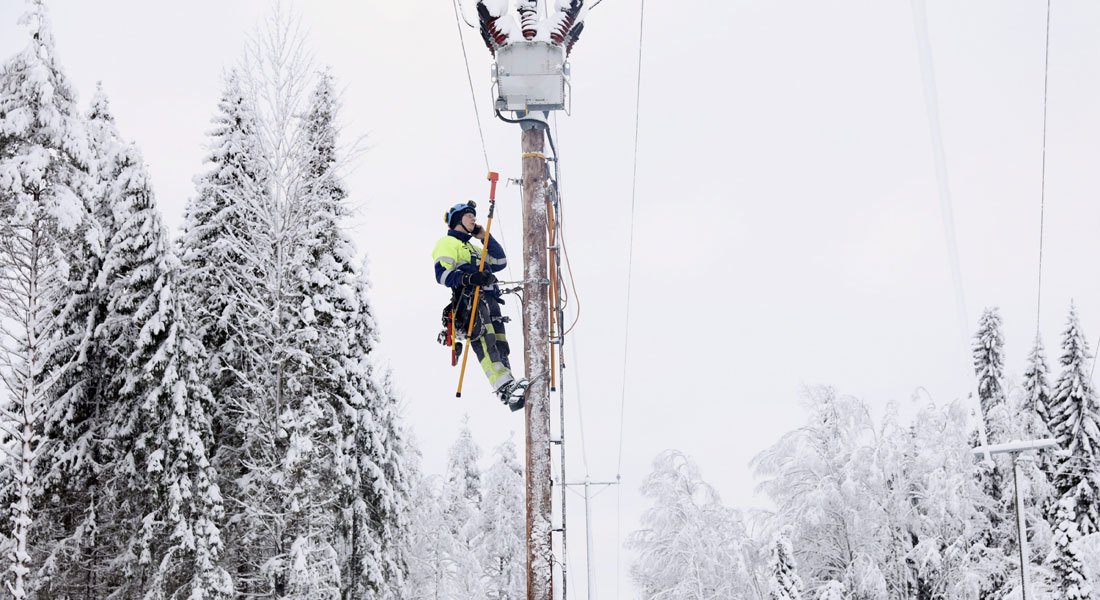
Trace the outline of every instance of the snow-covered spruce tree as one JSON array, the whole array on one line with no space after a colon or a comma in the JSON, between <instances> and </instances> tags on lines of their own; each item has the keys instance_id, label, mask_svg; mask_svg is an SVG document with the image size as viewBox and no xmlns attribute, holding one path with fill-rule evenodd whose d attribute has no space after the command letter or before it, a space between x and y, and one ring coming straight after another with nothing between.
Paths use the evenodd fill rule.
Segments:
<instances>
[{"instance_id":1,"label":"snow-covered spruce tree","mask_svg":"<svg viewBox=\"0 0 1100 600\"><path fill-rule=\"evenodd\" d=\"M1002 321L997 308L987 308L982 314L974 340L972 349L975 373L978 379L977 386L982 415L986 427L989 444L1004 441L998 426L1002 424L999 420L1006 404L1004 385L1004 342Z\"/></svg>"},{"instance_id":2,"label":"snow-covered spruce tree","mask_svg":"<svg viewBox=\"0 0 1100 600\"><path fill-rule=\"evenodd\" d=\"M409 511L413 509L413 482L408 459L413 450L399 421L397 399L387 372L381 382L369 380L353 386L351 397L354 419L346 451L352 484L345 492L352 495L341 504L344 508L339 530L345 550L341 558L348 597L403 598L409 570L410 548L407 542L411 525ZM348 373L369 373L365 352L348 361ZM430 535L442 535L435 528ZM355 384L356 379L350 379L348 385Z\"/></svg>"},{"instance_id":3,"label":"snow-covered spruce tree","mask_svg":"<svg viewBox=\"0 0 1100 600\"><path fill-rule=\"evenodd\" d=\"M785 535L781 535L774 544L771 562L771 576L769 586L769 599L774 600L802 600L802 583L796 572L795 562L790 542Z\"/></svg>"},{"instance_id":4,"label":"snow-covered spruce tree","mask_svg":"<svg viewBox=\"0 0 1100 600\"><path fill-rule=\"evenodd\" d=\"M642 514L642 528L630 534L626 546L637 555L630 569L632 579L641 590L643 599L672 598L687 600L701 600L713 598L752 598L752 584L743 564L739 547L745 539L744 529L736 515L722 504L715 490L703 481L696 466L680 452L668 451L655 458L652 473L643 481L642 492L655 503Z\"/></svg>"},{"instance_id":5,"label":"snow-covered spruce tree","mask_svg":"<svg viewBox=\"0 0 1100 600\"><path fill-rule=\"evenodd\" d=\"M1089 474L1089 469L1100 456L1100 428L1096 425L1100 416L1100 406L1089 375L1093 358L1079 320L1075 306L1071 305L1063 338L1061 361L1062 370L1056 383L1050 410L1050 432L1058 439L1060 446L1066 453L1066 461L1059 473L1058 490L1063 495L1078 486L1081 473ZM1100 506L1093 506L1093 511L1100 511Z\"/></svg>"},{"instance_id":6,"label":"snow-covered spruce tree","mask_svg":"<svg viewBox=\"0 0 1100 600\"><path fill-rule=\"evenodd\" d=\"M233 394L241 370L239 350L248 325L242 321L240 306L242 302L231 282L237 280L242 267L240 258L244 218L241 207L246 196L264 195L267 178L260 161L257 134L258 124L254 109L242 90L238 74L232 70L226 76L225 85L209 136L209 149L206 172L196 178L197 194L187 205L183 232L180 238L179 251L182 263L181 288L202 346L210 355L204 359L209 363L202 373L216 399ZM216 431L219 440L228 437L230 431ZM225 439L231 447L239 442Z\"/></svg>"},{"instance_id":7,"label":"snow-covered spruce tree","mask_svg":"<svg viewBox=\"0 0 1100 600\"><path fill-rule=\"evenodd\" d=\"M69 243L71 261L64 302L57 307L60 348L66 349L54 355L50 368L63 374L51 391L51 407L45 423L46 445L41 479L50 501L41 512L49 529L42 531L49 547L42 573L53 593L80 593L104 596L137 575L137 561L116 561L111 558L125 555L131 532L140 528L144 511L135 476L144 473L134 463L135 425L119 422L122 416L137 417L139 401L125 401L119 392L129 369L127 364L134 341L119 332L128 326L129 315L111 313L108 280L104 274L105 261L129 202L122 179L135 179L146 194L144 168L140 163L124 165L123 149L105 93L97 88L86 121L90 152L90 175L84 196L86 219L80 236Z\"/></svg>"},{"instance_id":8,"label":"snow-covered spruce tree","mask_svg":"<svg viewBox=\"0 0 1100 600\"><path fill-rule=\"evenodd\" d=\"M982 420L981 426L985 429L985 442L990 444L1008 441L1016 427L1014 421L1015 417L1007 401L1004 380L1004 342L1002 321L997 308L989 308L983 311L973 343L973 356ZM1000 548L1006 553L1011 552L1013 525L1012 519L1005 518L1011 509L1011 493L1006 493L1005 488L1011 469L1011 457L997 454L979 465L979 477L986 492L992 500L989 516L991 527L987 534L986 544L993 548ZM983 590L982 598L1001 598L1005 592L1002 588L1008 583L996 572Z\"/></svg>"},{"instance_id":9,"label":"snow-covered spruce tree","mask_svg":"<svg viewBox=\"0 0 1100 600\"><path fill-rule=\"evenodd\" d=\"M465 415L458 437L451 446L448 453L447 469L444 494L446 503L460 509L478 510L481 500L481 471L479 464L481 449L474 440L469 425L469 417ZM459 499L467 500L467 506L459 506Z\"/></svg>"},{"instance_id":10,"label":"snow-covered spruce tree","mask_svg":"<svg viewBox=\"0 0 1100 600\"><path fill-rule=\"evenodd\" d=\"M277 16L249 52L246 78L230 77L213 137L210 173L199 180L199 197L192 203L182 247L190 285L186 288L208 356L205 367L218 410L213 427L218 439L215 463L231 511L226 529L226 560L240 593L319 597L386 597L400 594L406 568L401 541L408 492L403 453L406 448L392 388L376 376L369 357L377 334L369 302L366 275L354 262L354 246L343 231L347 215L347 193L337 174L340 164L336 143L336 103L330 77L322 74L311 96L305 96L309 78L294 22Z\"/></svg>"},{"instance_id":11,"label":"snow-covered spruce tree","mask_svg":"<svg viewBox=\"0 0 1100 600\"><path fill-rule=\"evenodd\" d=\"M250 101L245 97L238 74L229 71L210 134L206 173L196 178L197 194L188 204L179 249L182 265L179 288L194 339L196 379L205 383L212 402L211 426L213 442L208 450L218 479L216 484L230 501L225 544L226 561L232 574L246 586L253 581L263 581L262 563L251 562L247 554L242 557L234 524L240 523L240 488L251 481L244 476L244 438L258 415L248 413L249 406L241 406L245 371L242 355L249 328L241 307L244 301L234 283L241 281L241 271L247 267L241 262L245 197L264 195L267 178L259 158L258 122Z\"/></svg>"},{"instance_id":12,"label":"snow-covered spruce tree","mask_svg":"<svg viewBox=\"0 0 1100 600\"><path fill-rule=\"evenodd\" d=\"M463 421L459 436L449 449L447 468L442 495L444 517L449 535L454 541L453 553L449 558L456 568L454 585L459 598L484 597L483 574L478 555L480 545L481 503L481 471L478 463L481 455L481 450L473 439L467 417Z\"/></svg>"},{"instance_id":13,"label":"snow-covered spruce tree","mask_svg":"<svg viewBox=\"0 0 1100 600\"><path fill-rule=\"evenodd\" d=\"M988 308L983 313L974 338L972 352L982 419L980 426L984 428L984 441L979 435L975 435L975 444L1004 442L1011 426L1012 416L1006 400L1004 381L1004 342L1002 321L997 308ZM998 502L1002 501L1007 458L998 457L984 466L981 475L983 483L991 497ZM999 507L994 516L994 522L999 521Z\"/></svg>"},{"instance_id":14,"label":"snow-covered spruce tree","mask_svg":"<svg viewBox=\"0 0 1100 600\"><path fill-rule=\"evenodd\" d=\"M382 478L375 477L371 479L370 494L364 496L372 499L371 515L374 520L374 530L380 542L380 554L382 567L382 599L391 600L405 597L404 586L408 571L407 548L401 539L407 535L409 528L408 510L412 502L408 457L413 453L409 436L401 420L398 395L394 388L391 375L388 371L384 374L381 384L382 398L368 409L382 426L382 436L366 455L371 461L361 461L361 465L373 462L381 467Z\"/></svg>"},{"instance_id":15,"label":"snow-covered spruce tree","mask_svg":"<svg viewBox=\"0 0 1100 600\"><path fill-rule=\"evenodd\" d=\"M5 586L12 597L22 599L47 584L39 571L54 533L46 530L55 525L41 514L41 491L48 483L41 476L51 441L41 436L53 406L50 389L65 372L55 364L75 362L72 349L58 344L60 329L57 312L69 280L83 272L80 253L71 253L73 240L82 239L87 232L86 208L82 200L87 182L88 151L86 133L76 107L75 93L58 66L45 7L41 1L32 1L21 21L31 37L27 47L0 67L0 239L3 243L0 294L0 325L4 332L4 353L0 361L5 389L0 444L9 455L0 478L5 508L11 510L0 522L10 534L4 552L7 564Z\"/></svg>"},{"instance_id":16,"label":"snow-covered spruce tree","mask_svg":"<svg viewBox=\"0 0 1100 600\"><path fill-rule=\"evenodd\" d=\"M241 208L247 196L263 196L267 177L259 158L257 131L259 125L252 105L244 95L238 74L231 70L226 76L225 85L209 135L206 173L196 178L197 194L187 205L183 232L179 244L183 266L181 291L194 301L190 305L195 311L197 332L211 354L211 391L217 395L230 388L239 368L234 362L240 338L246 329L240 318L240 300L230 282L238 276L244 217Z\"/></svg>"},{"instance_id":17,"label":"snow-covered spruce tree","mask_svg":"<svg viewBox=\"0 0 1100 600\"><path fill-rule=\"evenodd\" d=\"M1049 436L1050 412L1052 397L1052 393L1049 380L1050 374L1043 343L1041 337L1037 335L1033 346L1028 356L1022 384L1023 394L1020 405L1021 416L1025 421L1024 433L1028 439L1035 439Z\"/></svg>"},{"instance_id":18,"label":"snow-covered spruce tree","mask_svg":"<svg viewBox=\"0 0 1100 600\"><path fill-rule=\"evenodd\" d=\"M1061 361L1062 371L1057 381L1050 409L1050 430L1064 453L1059 462L1055 485L1059 496L1054 513L1054 550L1053 567L1057 576L1057 599L1062 600L1076 600L1095 599L1097 592L1097 582L1088 580L1076 550L1075 541L1100 530L1100 405L1090 379L1091 359L1087 341L1082 331L1075 306L1071 305L1063 338Z\"/></svg>"},{"instance_id":19,"label":"snow-covered spruce tree","mask_svg":"<svg viewBox=\"0 0 1100 600\"><path fill-rule=\"evenodd\" d=\"M1050 371L1041 337L1037 335L1033 346L1027 358L1027 365L1024 372L1018 409L1022 427L1020 433L1023 439L1043 439L1051 436L1051 410L1053 395L1050 384ZM1038 461L1033 463L1028 470L1028 477L1033 486L1028 496L1032 503L1041 507L1046 511L1052 507L1055 492L1051 475L1056 469L1055 450L1045 449L1038 452Z\"/></svg>"},{"instance_id":20,"label":"snow-covered spruce tree","mask_svg":"<svg viewBox=\"0 0 1100 600\"><path fill-rule=\"evenodd\" d=\"M408 446L400 423L396 397L387 372L377 377L369 358L377 341L377 329L369 299L370 288L365 266L357 267L354 244L344 231L349 215L348 194L338 173L341 165L337 144L339 106L330 73L320 73L302 125L305 151L302 160L305 233L302 242L304 255L298 279L303 282L301 328L312 333L304 338L302 347L312 358L313 366L306 372L314 389L322 392L336 414L344 416L345 438L353 442L342 450L338 476L348 478L337 493L345 498L344 505L352 507L351 516L341 515L339 545L347 549L340 560L347 590L355 597L399 595L407 569L400 541L408 492L404 452Z\"/></svg>"},{"instance_id":21,"label":"snow-covered spruce tree","mask_svg":"<svg viewBox=\"0 0 1100 600\"><path fill-rule=\"evenodd\" d=\"M526 526L524 514L525 487L522 467L518 461L515 445L510 439L496 448L497 461L484 473L483 486L479 550L480 560L485 577L486 597L495 600L520 600L526 597Z\"/></svg>"},{"instance_id":22,"label":"snow-covered spruce tree","mask_svg":"<svg viewBox=\"0 0 1100 600\"><path fill-rule=\"evenodd\" d=\"M1020 434L1022 438L1031 440L1051 437L1048 424L1052 394L1049 381L1050 373L1041 337L1037 335L1024 371L1017 412L1021 421ZM1027 521L1033 543L1040 547L1050 547L1053 511L1057 497L1052 476L1058 466L1053 448L1037 451L1037 460L1026 461L1024 465L1025 483L1024 495L1028 512Z\"/></svg>"},{"instance_id":23,"label":"snow-covered spruce tree","mask_svg":"<svg viewBox=\"0 0 1100 600\"><path fill-rule=\"evenodd\" d=\"M162 294L157 295L166 304L176 299L171 322L175 327L167 333L165 344L173 343L160 379L148 378L143 385L156 387L148 392L145 410L153 412L149 419L155 426L138 443L152 449L149 459L155 512L145 517L140 545L152 570L144 597L153 598L183 597L207 600L221 600L234 597L234 582L221 564L223 545L220 525L223 521L224 507L218 483L219 477L209 458L213 439L211 418L213 399L201 375L205 354L178 296ZM177 269L168 272L160 289L163 293L178 285Z\"/></svg>"},{"instance_id":24,"label":"snow-covered spruce tree","mask_svg":"<svg viewBox=\"0 0 1100 600\"><path fill-rule=\"evenodd\" d=\"M200 356L177 295L179 264L158 213L141 156L133 146L117 144L112 155L107 197L111 199L112 224L102 229L112 232L97 287L103 289L107 316L95 333L104 351L104 383L99 392L113 409L109 414L110 439L118 456L112 470L115 476L104 498L115 542L125 544L123 554L132 560L115 561L119 584L113 592L171 596L186 592L197 598L225 597L232 591L226 573L217 566L221 538L216 522L223 507L206 451L211 441L208 392L195 371Z\"/></svg>"}]
</instances>

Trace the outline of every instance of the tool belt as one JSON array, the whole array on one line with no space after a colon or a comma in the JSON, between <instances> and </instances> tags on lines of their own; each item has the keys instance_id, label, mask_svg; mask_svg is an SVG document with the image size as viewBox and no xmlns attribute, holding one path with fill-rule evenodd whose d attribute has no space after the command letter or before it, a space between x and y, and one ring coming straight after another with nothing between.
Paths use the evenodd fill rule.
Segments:
<instances>
[{"instance_id":1,"label":"tool belt","mask_svg":"<svg viewBox=\"0 0 1100 600\"><path fill-rule=\"evenodd\" d=\"M467 339L467 330L470 324L473 287L467 286L454 288L451 302L443 306L441 317L441 322L443 329L436 338L439 343L452 349L452 366L457 365L457 359L462 351L462 341ZM471 338L476 339L484 333L485 325L479 317L474 324L474 328ZM482 294L479 302L496 302L503 305L503 299ZM505 323L510 321L509 317L497 316L492 319Z\"/></svg>"}]
</instances>

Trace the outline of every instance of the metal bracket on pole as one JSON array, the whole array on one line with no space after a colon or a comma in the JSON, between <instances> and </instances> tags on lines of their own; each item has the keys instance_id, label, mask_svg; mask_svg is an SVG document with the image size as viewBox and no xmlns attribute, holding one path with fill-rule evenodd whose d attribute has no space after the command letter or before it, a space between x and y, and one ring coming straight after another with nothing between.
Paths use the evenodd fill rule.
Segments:
<instances>
[{"instance_id":1,"label":"metal bracket on pole","mask_svg":"<svg viewBox=\"0 0 1100 600\"><path fill-rule=\"evenodd\" d=\"M522 130L536 130L534 129L548 130L549 126L545 116L548 113L542 113L543 116L528 113L521 115L517 113L517 116L520 120L519 124ZM544 160L548 160L548 158L544 156Z\"/></svg>"}]
</instances>

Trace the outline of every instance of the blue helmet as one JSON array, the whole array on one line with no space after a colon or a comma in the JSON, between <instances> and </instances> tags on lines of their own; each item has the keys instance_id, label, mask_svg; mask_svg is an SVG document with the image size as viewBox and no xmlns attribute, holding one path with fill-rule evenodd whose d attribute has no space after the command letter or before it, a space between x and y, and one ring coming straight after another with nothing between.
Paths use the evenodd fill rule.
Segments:
<instances>
[{"instance_id":1,"label":"blue helmet","mask_svg":"<svg viewBox=\"0 0 1100 600\"><path fill-rule=\"evenodd\" d=\"M454 228L460 220L464 214L469 213L476 215L476 204L473 200L468 202L454 205L445 214L445 221L450 229Z\"/></svg>"}]
</instances>

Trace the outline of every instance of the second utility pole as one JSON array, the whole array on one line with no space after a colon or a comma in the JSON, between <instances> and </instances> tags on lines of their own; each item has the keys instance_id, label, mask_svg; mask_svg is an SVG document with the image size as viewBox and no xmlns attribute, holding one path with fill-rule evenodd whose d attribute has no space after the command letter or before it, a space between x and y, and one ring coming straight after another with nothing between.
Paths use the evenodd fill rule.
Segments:
<instances>
[{"instance_id":1,"label":"second utility pole","mask_svg":"<svg viewBox=\"0 0 1100 600\"><path fill-rule=\"evenodd\" d=\"M553 555L551 438L549 383L549 324L547 246L546 159L544 153L544 123L532 119L522 122L522 143L524 270L523 316L525 347L525 369L530 382L526 399L526 485L528 600L552 600Z\"/></svg>"}]
</instances>

